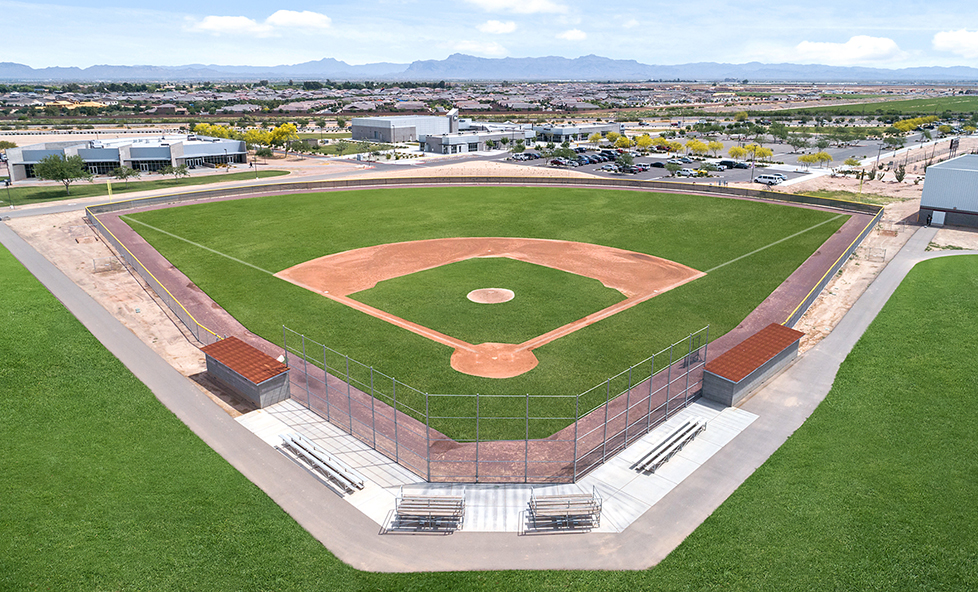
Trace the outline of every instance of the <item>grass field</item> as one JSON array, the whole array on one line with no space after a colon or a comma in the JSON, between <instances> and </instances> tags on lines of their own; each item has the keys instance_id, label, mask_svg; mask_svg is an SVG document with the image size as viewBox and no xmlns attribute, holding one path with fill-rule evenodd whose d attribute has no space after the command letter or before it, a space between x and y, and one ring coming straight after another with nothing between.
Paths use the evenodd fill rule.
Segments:
<instances>
[{"instance_id":1,"label":"grass field","mask_svg":"<svg viewBox=\"0 0 978 592\"><path fill-rule=\"evenodd\" d=\"M280 344L283 324L423 391L447 394L578 394L708 324L714 339L736 326L847 219L844 215L772 204L698 196L568 188L483 188L390 189L281 196L195 205L136 214L124 218L178 268L250 330ZM269 275L313 258L350 249L402 241L467 236L506 236L582 241L650 254L706 271L708 275L534 350L540 364L533 371L511 379L478 378L458 373L448 365L452 349L393 326ZM266 270L257 270L156 231L154 227ZM797 233L802 234L758 252L754 252ZM562 417L572 415L565 410L554 411ZM731 260L754 253L726 266Z\"/></svg>"},{"instance_id":2,"label":"grass field","mask_svg":"<svg viewBox=\"0 0 978 592\"><path fill-rule=\"evenodd\" d=\"M949 97L938 97L923 99L911 99L866 103L859 103L830 106L791 109L790 111L807 114L817 113L850 114L863 114L874 115L878 113L904 115L939 115L948 110L954 113L978 113L978 96L970 95L960 95Z\"/></svg>"},{"instance_id":3,"label":"grass field","mask_svg":"<svg viewBox=\"0 0 978 592\"><path fill-rule=\"evenodd\" d=\"M974 403L978 289L978 257L958 257L921 263L908 277L844 363L832 391L810 419L660 566L640 572L516 571L391 574L359 572L341 563L265 496L181 424L36 281L0 247L0 296L5 330L0 335L5 412L0 415L0 440L4 470L0 475L5 510L0 514L0 589L11 590L366 590L619 591L650 590L972 590L978 588L978 510L971 501L978 497L977 408ZM940 311L955 322L921 323L920 311Z\"/></svg>"},{"instance_id":4,"label":"grass field","mask_svg":"<svg viewBox=\"0 0 978 592\"><path fill-rule=\"evenodd\" d=\"M109 195L104 178L99 178L95 183L81 182L73 183L70 188L70 194L66 195L63 185L48 186L10 187L10 200L16 206L37 203ZM254 171L241 173L216 173L212 175L190 177L179 179L163 177L146 181L130 181L128 185L124 182L112 179L112 195L133 192L211 184L223 182L254 179ZM267 178L288 175L289 171L277 170L263 170L258 173L259 178ZM8 195L5 190L0 192L0 203L7 204Z\"/></svg>"},{"instance_id":5,"label":"grass field","mask_svg":"<svg viewBox=\"0 0 978 592\"><path fill-rule=\"evenodd\" d=\"M459 262L378 283L374 288L350 295L354 299L472 344L491 343L521 343L626 299L620 292L605 287L597 280L530 263L504 258L483 259L478 258ZM473 290L501 286L513 290L517 296L509 302L489 305L470 302L465 296Z\"/></svg>"}]
</instances>

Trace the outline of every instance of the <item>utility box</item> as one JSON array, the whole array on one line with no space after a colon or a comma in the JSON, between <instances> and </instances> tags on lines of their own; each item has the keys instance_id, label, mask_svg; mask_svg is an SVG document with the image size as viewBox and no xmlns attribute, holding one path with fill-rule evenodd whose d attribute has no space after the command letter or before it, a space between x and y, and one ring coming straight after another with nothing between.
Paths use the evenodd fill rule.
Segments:
<instances>
[{"instance_id":1,"label":"utility box","mask_svg":"<svg viewBox=\"0 0 978 592\"><path fill-rule=\"evenodd\" d=\"M804 333L778 324L772 323L706 365L703 380L702 396L706 398L728 406L736 405L750 394L768 378L780 371L797 356L800 340Z\"/></svg>"},{"instance_id":2,"label":"utility box","mask_svg":"<svg viewBox=\"0 0 978 592\"><path fill-rule=\"evenodd\" d=\"M259 408L263 408L282 401L290 397L288 366L233 336L201 348L205 354L207 373L221 384Z\"/></svg>"}]
</instances>

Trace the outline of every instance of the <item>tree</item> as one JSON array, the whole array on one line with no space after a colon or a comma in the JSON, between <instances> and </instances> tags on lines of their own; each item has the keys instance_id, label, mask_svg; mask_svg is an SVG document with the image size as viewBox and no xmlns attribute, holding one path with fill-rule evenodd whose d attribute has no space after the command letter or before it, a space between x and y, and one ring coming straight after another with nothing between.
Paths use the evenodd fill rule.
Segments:
<instances>
[{"instance_id":1,"label":"tree","mask_svg":"<svg viewBox=\"0 0 978 592\"><path fill-rule=\"evenodd\" d=\"M613 144L615 143L620 136L619 132L615 132L611 131L613 132L609 132L605 135L605 139L606 139Z\"/></svg>"},{"instance_id":2,"label":"tree","mask_svg":"<svg viewBox=\"0 0 978 592\"><path fill-rule=\"evenodd\" d=\"M513 148L511 150L512 154L516 154L524 152L526 148L523 141L517 141Z\"/></svg>"},{"instance_id":3,"label":"tree","mask_svg":"<svg viewBox=\"0 0 978 592\"><path fill-rule=\"evenodd\" d=\"M799 157L798 161L804 164L806 169L807 169L813 164L818 161L817 160L814 154L806 154Z\"/></svg>"},{"instance_id":4,"label":"tree","mask_svg":"<svg viewBox=\"0 0 978 592\"><path fill-rule=\"evenodd\" d=\"M714 157L717 157L720 152L724 149L723 143L716 140L710 140L707 145L708 150L713 153Z\"/></svg>"},{"instance_id":5,"label":"tree","mask_svg":"<svg viewBox=\"0 0 978 592\"><path fill-rule=\"evenodd\" d=\"M740 160L747 156L748 152L745 148L737 146L732 146L728 151L728 155L733 158Z\"/></svg>"},{"instance_id":6,"label":"tree","mask_svg":"<svg viewBox=\"0 0 978 592\"><path fill-rule=\"evenodd\" d=\"M823 167L825 163L833 162L833 157L826 152L821 151L813 155L815 161L819 162Z\"/></svg>"},{"instance_id":7,"label":"tree","mask_svg":"<svg viewBox=\"0 0 978 592\"><path fill-rule=\"evenodd\" d=\"M276 146L281 146L285 147L286 157L288 156L289 144L290 142L298 139L297 127L291 123L283 123L269 132L269 144Z\"/></svg>"},{"instance_id":8,"label":"tree","mask_svg":"<svg viewBox=\"0 0 978 592\"><path fill-rule=\"evenodd\" d=\"M679 164L668 162L670 163L666 163L665 168L669 171L671 176L675 176L678 171L682 168Z\"/></svg>"},{"instance_id":9,"label":"tree","mask_svg":"<svg viewBox=\"0 0 978 592\"><path fill-rule=\"evenodd\" d=\"M588 142L592 144L597 145L602 140L602 136L600 133L596 132L591 134L588 138Z\"/></svg>"},{"instance_id":10,"label":"tree","mask_svg":"<svg viewBox=\"0 0 978 592\"><path fill-rule=\"evenodd\" d=\"M0 151L6 151L7 149L16 148L17 144L9 141L3 140L4 141L0 141Z\"/></svg>"},{"instance_id":11,"label":"tree","mask_svg":"<svg viewBox=\"0 0 978 592\"><path fill-rule=\"evenodd\" d=\"M791 134L787 139L787 143L792 146L793 152L797 152L803 148L807 148L810 144L808 139L802 134Z\"/></svg>"},{"instance_id":12,"label":"tree","mask_svg":"<svg viewBox=\"0 0 978 592\"><path fill-rule=\"evenodd\" d=\"M782 142L786 141L789 134L786 126L784 123L776 122L770 125L768 129L768 133L773 137Z\"/></svg>"},{"instance_id":13,"label":"tree","mask_svg":"<svg viewBox=\"0 0 978 592\"><path fill-rule=\"evenodd\" d=\"M690 153L697 155L701 155L705 154L708 150L708 144L697 139L691 139L686 142L686 147Z\"/></svg>"},{"instance_id":14,"label":"tree","mask_svg":"<svg viewBox=\"0 0 978 592\"><path fill-rule=\"evenodd\" d=\"M886 147L893 150L903 147L905 143L905 139L901 136L888 136L884 138L883 142Z\"/></svg>"},{"instance_id":15,"label":"tree","mask_svg":"<svg viewBox=\"0 0 978 592\"><path fill-rule=\"evenodd\" d=\"M496 143L495 141L490 139L485 142L486 147L488 150L492 150L496 147Z\"/></svg>"},{"instance_id":16,"label":"tree","mask_svg":"<svg viewBox=\"0 0 978 592\"><path fill-rule=\"evenodd\" d=\"M843 164L850 167L856 167L860 166L860 161L852 157L850 157L845 160Z\"/></svg>"},{"instance_id":17,"label":"tree","mask_svg":"<svg viewBox=\"0 0 978 592\"><path fill-rule=\"evenodd\" d=\"M113 171L113 176L118 179L125 181L126 187L128 187L128 180L131 178L137 178L141 175L140 171L134 169L127 166L121 166Z\"/></svg>"},{"instance_id":18,"label":"tree","mask_svg":"<svg viewBox=\"0 0 978 592\"><path fill-rule=\"evenodd\" d=\"M70 184L81 179L92 180L92 175L87 169L81 156L75 155L66 157L59 154L51 154L34 165L34 173L37 178L61 182L65 186L66 194L70 196Z\"/></svg>"},{"instance_id":19,"label":"tree","mask_svg":"<svg viewBox=\"0 0 978 592\"><path fill-rule=\"evenodd\" d=\"M344 118L339 118L339 116L336 120L336 124L341 130L346 128L347 120Z\"/></svg>"},{"instance_id":20,"label":"tree","mask_svg":"<svg viewBox=\"0 0 978 592\"><path fill-rule=\"evenodd\" d=\"M829 146L830 142L826 137L821 136L815 141L815 146L821 151L823 151Z\"/></svg>"},{"instance_id":21,"label":"tree","mask_svg":"<svg viewBox=\"0 0 978 592\"><path fill-rule=\"evenodd\" d=\"M683 150L683 146L680 142L676 141L670 141L666 143L666 145L671 153L678 153Z\"/></svg>"},{"instance_id":22,"label":"tree","mask_svg":"<svg viewBox=\"0 0 978 592\"><path fill-rule=\"evenodd\" d=\"M619 155L616 161L619 165L626 166L631 166L635 163L632 155L626 152Z\"/></svg>"},{"instance_id":23,"label":"tree","mask_svg":"<svg viewBox=\"0 0 978 592\"><path fill-rule=\"evenodd\" d=\"M653 140L648 134L644 134L635 139L635 143L642 151L646 151L650 148L653 143Z\"/></svg>"},{"instance_id":24,"label":"tree","mask_svg":"<svg viewBox=\"0 0 978 592\"><path fill-rule=\"evenodd\" d=\"M737 112L734 116L734 121L737 122L743 122L748 120L749 116L749 114L745 111L740 111L742 112Z\"/></svg>"},{"instance_id":25,"label":"tree","mask_svg":"<svg viewBox=\"0 0 978 592\"><path fill-rule=\"evenodd\" d=\"M615 147L625 149L632 147L632 141L626 135L620 135L614 143Z\"/></svg>"}]
</instances>

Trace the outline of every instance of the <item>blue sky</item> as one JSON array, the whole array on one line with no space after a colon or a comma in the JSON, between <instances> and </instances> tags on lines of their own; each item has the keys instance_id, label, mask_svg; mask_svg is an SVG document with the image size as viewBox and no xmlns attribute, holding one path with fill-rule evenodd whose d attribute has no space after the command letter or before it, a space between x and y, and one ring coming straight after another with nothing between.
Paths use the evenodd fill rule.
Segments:
<instances>
[{"instance_id":1,"label":"blue sky","mask_svg":"<svg viewBox=\"0 0 978 592\"><path fill-rule=\"evenodd\" d=\"M590 54L651 64L777 62L884 67L978 65L978 4L972 0L893 0L886 3L860 3L847 0L760 2L756 0L652 3L628 0L601 2L570 0L343 0L323 2L214 2L174 0L143 9L119 0L85 0L45 3L0 0L0 60L33 66L150 65L216 64L227 65L264 65L291 64L331 57L353 64L442 59L455 52L488 57L582 56Z\"/></svg>"}]
</instances>

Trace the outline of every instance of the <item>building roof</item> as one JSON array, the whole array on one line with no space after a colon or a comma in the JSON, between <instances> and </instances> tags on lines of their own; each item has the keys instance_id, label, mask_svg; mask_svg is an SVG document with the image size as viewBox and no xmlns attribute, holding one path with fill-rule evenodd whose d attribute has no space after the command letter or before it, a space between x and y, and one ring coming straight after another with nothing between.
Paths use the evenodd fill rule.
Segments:
<instances>
[{"instance_id":1,"label":"building roof","mask_svg":"<svg viewBox=\"0 0 978 592\"><path fill-rule=\"evenodd\" d=\"M943 162L928 166L928 170L937 169L950 169L955 170L978 171L978 154L964 154ZM925 185L926 188L926 180Z\"/></svg>"},{"instance_id":2,"label":"building roof","mask_svg":"<svg viewBox=\"0 0 978 592\"><path fill-rule=\"evenodd\" d=\"M235 337L231 336L215 343L206 346L200 349L207 355L255 384L259 384L289 370L287 366Z\"/></svg>"},{"instance_id":3,"label":"building roof","mask_svg":"<svg viewBox=\"0 0 978 592\"><path fill-rule=\"evenodd\" d=\"M734 382L739 382L781 352L805 335L801 332L778 324L772 323L706 365L706 371Z\"/></svg>"}]
</instances>

